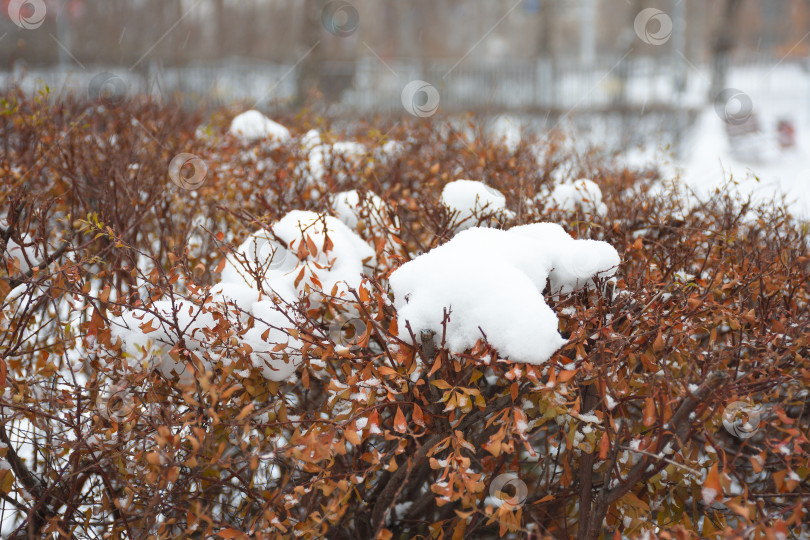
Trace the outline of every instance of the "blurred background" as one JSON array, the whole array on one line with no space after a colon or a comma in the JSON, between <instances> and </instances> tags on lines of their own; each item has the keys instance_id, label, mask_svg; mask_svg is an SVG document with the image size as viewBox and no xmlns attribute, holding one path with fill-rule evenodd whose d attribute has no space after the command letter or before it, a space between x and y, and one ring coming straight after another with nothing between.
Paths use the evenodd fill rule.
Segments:
<instances>
[{"instance_id":1,"label":"blurred background","mask_svg":"<svg viewBox=\"0 0 810 540\"><path fill-rule=\"evenodd\" d=\"M355 0L351 2L312 0L2 0L5 16L0 25L0 62L6 74L48 80L52 74L74 74L76 78L105 69L121 68L138 91L180 92L223 101L247 99L298 106L313 96L342 110L399 112L402 83L419 77L439 89L443 111L464 110L542 112L555 109L656 108L698 104L702 95L722 88L725 66L748 67L793 60L807 66L810 0ZM636 20L646 10L646 20Z\"/></svg>"},{"instance_id":2,"label":"blurred background","mask_svg":"<svg viewBox=\"0 0 810 540\"><path fill-rule=\"evenodd\" d=\"M716 167L720 158L724 175L738 165L743 177L753 164L807 190L810 174L805 128L810 128L810 0L279 0L2 0L3 16L0 20L0 85L16 85L30 92L71 93L145 93L193 107L232 105L259 109L271 115L305 109L334 118L397 116L424 118L437 112L452 117L466 112L485 120L491 131L514 146L525 133L542 134L563 126L576 134L577 140L622 152L629 163L651 159L650 151L664 149L686 172Z\"/></svg>"}]
</instances>

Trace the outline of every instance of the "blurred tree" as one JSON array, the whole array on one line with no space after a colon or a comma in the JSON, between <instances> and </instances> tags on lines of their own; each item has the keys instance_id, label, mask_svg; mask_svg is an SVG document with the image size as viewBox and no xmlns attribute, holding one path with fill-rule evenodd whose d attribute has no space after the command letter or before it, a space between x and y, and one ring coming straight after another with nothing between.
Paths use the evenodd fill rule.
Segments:
<instances>
[{"instance_id":1,"label":"blurred tree","mask_svg":"<svg viewBox=\"0 0 810 540\"><path fill-rule=\"evenodd\" d=\"M319 89L320 78L324 62L323 49L320 45L320 35L322 26L321 15L325 4L325 0L304 0L303 5L304 12L303 21L303 27L301 33L303 46L305 54L298 63L296 75L296 96L294 106L300 108L306 105L310 96Z\"/></svg>"},{"instance_id":2,"label":"blurred tree","mask_svg":"<svg viewBox=\"0 0 810 540\"><path fill-rule=\"evenodd\" d=\"M722 15L719 20L719 25L714 34L711 55L712 80L709 99L714 100L718 93L725 88L728 65L731 53L737 40L736 20L744 0L725 0Z\"/></svg>"},{"instance_id":3,"label":"blurred tree","mask_svg":"<svg viewBox=\"0 0 810 540\"><path fill-rule=\"evenodd\" d=\"M214 0L216 27L216 39L218 46L216 50L218 54L218 59L221 60L227 55L228 50L227 44L228 40L226 24L225 7L225 0Z\"/></svg>"},{"instance_id":4,"label":"blurred tree","mask_svg":"<svg viewBox=\"0 0 810 540\"><path fill-rule=\"evenodd\" d=\"M540 11L541 19L541 29L538 38L538 52L540 56L547 57L553 55L553 34L556 23L556 4L555 0L546 0L541 3Z\"/></svg>"}]
</instances>

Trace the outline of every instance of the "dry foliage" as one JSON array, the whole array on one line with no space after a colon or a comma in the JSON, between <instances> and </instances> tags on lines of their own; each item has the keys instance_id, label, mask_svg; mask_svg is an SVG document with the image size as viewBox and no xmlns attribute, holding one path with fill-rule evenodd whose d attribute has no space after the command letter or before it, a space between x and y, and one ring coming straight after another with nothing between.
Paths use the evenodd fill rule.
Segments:
<instances>
[{"instance_id":1,"label":"dry foliage","mask_svg":"<svg viewBox=\"0 0 810 540\"><path fill-rule=\"evenodd\" d=\"M224 256L249 233L295 209L327 210L325 198L300 181L300 148L243 147L224 136L229 114L222 110L195 136L200 119L178 109L142 101L106 104L3 95L0 171L1 245L40 246L38 267L7 257L0 272L0 479L3 529L10 538L65 537L322 537L339 538L636 537L646 533L663 538L782 538L808 535L808 423L809 231L775 208L743 208L721 195L686 212L677 199L651 195L649 178L566 150L557 136L540 141L542 161L526 142L513 154L478 137L470 143L438 120L397 124L390 133L352 123L351 134L373 148L390 138L406 141L406 150L394 159L328 164L328 190L370 189L392 204L402 232L394 240L370 226L362 233L377 250L380 262L350 303L301 301L293 332L303 343L304 362L291 382L268 382L249 362L237 339L254 321L205 302ZM386 277L410 256L442 244L452 236L451 217L437 200L443 184L458 177L484 180L505 193L516 217L502 226L555 220L576 236L606 240L623 254L617 281L602 288L549 298L569 343L542 367L507 362L483 341L465 354L400 342ZM135 305L149 313L152 301L182 297L216 313L217 326L204 336L206 361L188 348L178 319L168 320L179 336L170 353L195 374L190 385L156 371L129 369L110 330L110 319ZM561 171L566 179L588 174L601 185L609 211L606 218L563 214L524 202ZM195 193L178 188L167 176L168 163L179 151L200 155L210 168L207 180ZM722 424L724 408L739 400L759 407L760 421L750 438L734 437ZM338 347L328 327L352 309L363 322L349 349ZM526 485L526 497L493 489L493 481L506 472ZM305 117L279 119L299 135L324 120ZM383 253L392 242L403 247L401 254Z\"/></svg>"}]
</instances>

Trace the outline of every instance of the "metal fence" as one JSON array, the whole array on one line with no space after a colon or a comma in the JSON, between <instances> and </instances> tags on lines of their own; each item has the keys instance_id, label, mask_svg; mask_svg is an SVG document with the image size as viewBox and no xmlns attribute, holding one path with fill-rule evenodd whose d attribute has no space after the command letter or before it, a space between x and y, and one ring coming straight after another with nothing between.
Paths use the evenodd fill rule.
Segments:
<instances>
[{"instance_id":1,"label":"metal fence","mask_svg":"<svg viewBox=\"0 0 810 540\"><path fill-rule=\"evenodd\" d=\"M332 99L330 107L334 112L399 113L403 112L402 91L409 82L420 80L435 88L440 98L440 109L447 112L468 111L600 111L620 108L643 109L693 107L705 102L708 77L697 68L674 59L656 59L643 57L607 58L591 65L563 59L509 60L482 62L474 59L417 61L401 59L383 60L373 57L363 57L354 62L324 64L322 70L321 86L329 90ZM239 57L217 64L163 67L154 64L140 71L99 67L48 68L14 73L0 73L0 85L17 84L27 91L36 91L47 85L52 91L82 93L103 73L129 92L168 96L179 93L187 102L212 101L218 104L248 102L259 107L283 107L296 97L296 65L261 62Z\"/></svg>"}]
</instances>

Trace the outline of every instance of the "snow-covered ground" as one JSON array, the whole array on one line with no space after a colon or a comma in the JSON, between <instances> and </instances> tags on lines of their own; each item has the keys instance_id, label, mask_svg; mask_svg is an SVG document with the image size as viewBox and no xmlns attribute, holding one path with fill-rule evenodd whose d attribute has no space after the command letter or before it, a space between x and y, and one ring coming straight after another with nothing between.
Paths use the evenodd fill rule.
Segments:
<instances>
[{"instance_id":1,"label":"snow-covered ground","mask_svg":"<svg viewBox=\"0 0 810 540\"><path fill-rule=\"evenodd\" d=\"M661 190L676 189L703 200L726 188L743 202L750 197L753 205L779 199L784 196L787 208L796 219L810 220L810 72L799 65L786 63L780 65L730 70L727 87L744 94L743 101L750 99L750 110L760 129L760 133L731 141L727 134L724 113L742 120L748 112L739 110L740 101L732 100L727 107L705 104L695 122L687 131L681 145L680 155L676 155L664 133L651 133L645 144L626 149L616 158L619 165L639 169L656 168L664 180ZM795 146L784 150L779 147L777 125L782 120L789 121L795 129ZM708 94L709 73L702 69L700 78ZM592 135L588 143L598 143Z\"/></svg>"},{"instance_id":2,"label":"snow-covered ground","mask_svg":"<svg viewBox=\"0 0 810 540\"><path fill-rule=\"evenodd\" d=\"M730 75L728 87L740 90L750 97L754 113L764 133L750 148L736 148L726 135L724 120L717 113L714 107L707 107L700 115L679 167L681 174L681 182L693 190L698 197L707 197L732 176L740 195L752 195L752 202L764 202L784 194L795 218L810 219L810 73L794 65L782 65L777 67L733 71ZM776 127L778 120L791 121L795 127L795 148L784 150L778 148Z\"/></svg>"}]
</instances>

